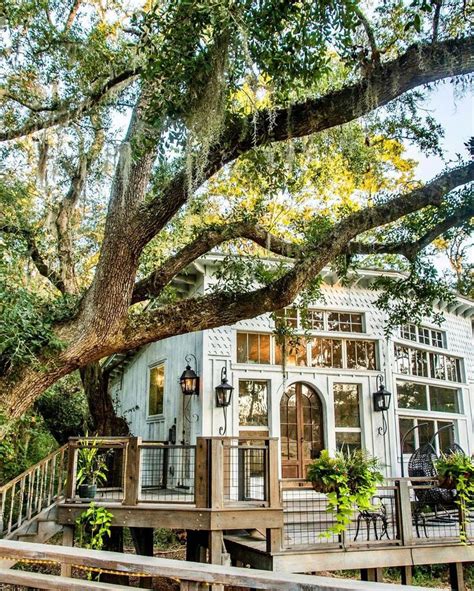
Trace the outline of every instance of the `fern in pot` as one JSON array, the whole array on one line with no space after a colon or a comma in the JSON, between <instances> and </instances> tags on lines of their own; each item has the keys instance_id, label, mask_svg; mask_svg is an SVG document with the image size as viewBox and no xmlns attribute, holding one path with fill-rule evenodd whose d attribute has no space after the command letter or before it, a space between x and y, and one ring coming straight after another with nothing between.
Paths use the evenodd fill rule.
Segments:
<instances>
[{"instance_id":1,"label":"fern in pot","mask_svg":"<svg viewBox=\"0 0 474 591\"><path fill-rule=\"evenodd\" d=\"M332 458L327 450L323 450L320 456L308 466L307 479L312 483L314 490L327 495L329 512L335 517L335 524L321 535L328 537L332 534L341 534L349 525L353 516L354 508L361 510L372 508L372 499L376 492L377 485L383 481L383 475L380 470L381 466L378 459L370 456L367 452L360 450L345 453L341 451L336 452Z\"/></svg>"},{"instance_id":2,"label":"fern in pot","mask_svg":"<svg viewBox=\"0 0 474 591\"><path fill-rule=\"evenodd\" d=\"M81 446L78 451L76 480L78 488L78 494L80 498L86 498L91 499L95 498L97 490L97 486L106 482L108 469L106 461L106 453L102 452L99 447L99 442L96 440L83 440L79 442Z\"/></svg>"}]
</instances>

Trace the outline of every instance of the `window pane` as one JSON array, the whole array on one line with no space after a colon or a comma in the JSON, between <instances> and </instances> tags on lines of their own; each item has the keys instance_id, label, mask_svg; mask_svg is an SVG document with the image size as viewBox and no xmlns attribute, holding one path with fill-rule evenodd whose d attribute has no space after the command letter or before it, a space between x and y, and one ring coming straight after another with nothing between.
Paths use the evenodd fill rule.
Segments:
<instances>
[{"instance_id":1,"label":"window pane","mask_svg":"<svg viewBox=\"0 0 474 591\"><path fill-rule=\"evenodd\" d=\"M270 363L270 335L265 335L249 333L237 333L237 362L242 363L259 363L266 364Z\"/></svg>"},{"instance_id":2,"label":"window pane","mask_svg":"<svg viewBox=\"0 0 474 591\"><path fill-rule=\"evenodd\" d=\"M430 330L422 327L419 327L419 342L425 344L429 345L430 343Z\"/></svg>"},{"instance_id":3,"label":"window pane","mask_svg":"<svg viewBox=\"0 0 474 591\"><path fill-rule=\"evenodd\" d=\"M239 424L242 426L266 426L268 422L267 417L267 381L241 380L239 382Z\"/></svg>"},{"instance_id":4,"label":"window pane","mask_svg":"<svg viewBox=\"0 0 474 591\"><path fill-rule=\"evenodd\" d=\"M307 316L309 327L313 330L324 330L324 323L323 312L314 310L308 310L308 314Z\"/></svg>"},{"instance_id":5,"label":"window pane","mask_svg":"<svg viewBox=\"0 0 474 591\"><path fill-rule=\"evenodd\" d=\"M361 432L336 432L336 446L339 451L347 452L356 450L361 448Z\"/></svg>"},{"instance_id":6,"label":"window pane","mask_svg":"<svg viewBox=\"0 0 474 591\"><path fill-rule=\"evenodd\" d=\"M459 359L454 358L445 356L446 378L450 381L461 382L460 363Z\"/></svg>"},{"instance_id":7,"label":"window pane","mask_svg":"<svg viewBox=\"0 0 474 591\"><path fill-rule=\"evenodd\" d=\"M430 356L430 367L431 377L438 379L445 379L446 374L445 369L445 356L440 354L436 354L430 353L429 358Z\"/></svg>"},{"instance_id":8,"label":"window pane","mask_svg":"<svg viewBox=\"0 0 474 591\"><path fill-rule=\"evenodd\" d=\"M427 353L416 349L412 349L411 352L411 375L421 376L428 377Z\"/></svg>"},{"instance_id":9,"label":"window pane","mask_svg":"<svg viewBox=\"0 0 474 591\"><path fill-rule=\"evenodd\" d=\"M258 334L248 334L248 357L247 362L252 363L258 363L259 358L258 355Z\"/></svg>"},{"instance_id":10,"label":"window pane","mask_svg":"<svg viewBox=\"0 0 474 591\"><path fill-rule=\"evenodd\" d=\"M353 369L376 369L375 348L375 343L370 341L359 341L349 340L346 342L347 350L347 367Z\"/></svg>"},{"instance_id":11,"label":"window pane","mask_svg":"<svg viewBox=\"0 0 474 591\"><path fill-rule=\"evenodd\" d=\"M340 314L337 312L330 312L332 313L328 313L328 330L333 331L337 331L341 330L340 327Z\"/></svg>"},{"instance_id":12,"label":"window pane","mask_svg":"<svg viewBox=\"0 0 474 591\"><path fill-rule=\"evenodd\" d=\"M402 325L400 333L402 338L410 340L415 341L417 340L416 333L416 326L412 324L407 324L409 325Z\"/></svg>"},{"instance_id":13,"label":"window pane","mask_svg":"<svg viewBox=\"0 0 474 591\"><path fill-rule=\"evenodd\" d=\"M433 346L442 348L443 346L443 334L441 331L433 330L431 332L432 344Z\"/></svg>"},{"instance_id":14,"label":"window pane","mask_svg":"<svg viewBox=\"0 0 474 591\"><path fill-rule=\"evenodd\" d=\"M362 331L362 315L360 314L350 314L351 330L351 332L357 332L361 333Z\"/></svg>"},{"instance_id":15,"label":"window pane","mask_svg":"<svg viewBox=\"0 0 474 591\"><path fill-rule=\"evenodd\" d=\"M247 345L247 333L237 333L237 362L242 363L246 363L248 358Z\"/></svg>"},{"instance_id":16,"label":"window pane","mask_svg":"<svg viewBox=\"0 0 474 591\"><path fill-rule=\"evenodd\" d=\"M457 413L459 412L458 395L458 391L455 389L436 386L429 386L429 390L431 410L436 411Z\"/></svg>"},{"instance_id":17,"label":"window pane","mask_svg":"<svg viewBox=\"0 0 474 591\"><path fill-rule=\"evenodd\" d=\"M148 413L150 416L164 413L163 412L164 382L164 364L160 365L150 369L149 396L149 402Z\"/></svg>"},{"instance_id":18,"label":"window pane","mask_svg":"<svg viewBox=\"0 0 474 591\"><path fill-rule=\"evenodd\" d=\"M270 364L270 335L259 335L260 341L260 357L259 362L263 364Z\"/></svg>"},{"instance_id":19,"label":"window pane","mask_svg":"<svg viewBox=\"0 0 474 591\"><path fill-rule=\"evenodd\" d=\"M335 423L336 427L360 427L359 387L357 384L334 384L334 397Z\"/></svg>"},{"instance_id":20,"label":"window pane","mask_svg":"<svg viewBox=\"0 0 474 591\"><path fill-rule=\"evenodd\" d=\"M438 434L437 440L438 438L439 451L442 452L448 453L452 447L454 443L454 434L453 423L449 422L442 421L438 421L437 426L438 430L442 429Z\"/></svg>"},{"instance_id":21,"label":"window pane","mask_svg":"<svg viewBox=\"0 0 474 591\"><path fill-rule=\"evenodd\" d=\"M399 418L400 440L400 446L405 435L414 425L414 420L410 418ZM403 447L403 454L412 454L415 450L415 435L414 431L405 439Z\"/></svg>"},{"instance_id":22,"label":"window pane","mask_svg":"<svg viewBox=\"0 0 474 591\"><path fill-rule=\"evenodd\" d=\"M408 347L401 346L399 345L395 345L395 356L397 372L404 374L409 374L409 351Z\"/></svg>"},{"instance_id":23,"label":"window pane","mask_svg":"<svg viewBox=\"0 0 474 591\"><path fill-rule=\"evenodd\" d=\"M285 344L286 358L286 365L293 366L308 366L306 340L301 338L299 339L287 339ZM275 363L281 365L283 362L283 347L281 343L276 343L275 348Z\"/></svg>"},{"instance_id":24,"label":"window pane","mask_svg":"<svg viewBox=\"0 0 474 591\"><path fill-rule=\"evenodd\" d=\"M426 391L426 387L427 386L408 382L399 382L397 385L397 393L398 405L400 408L417 409L428 410Z\"/></svg>"},{"instance_id":25,"label":"window pane","mask_svg":"<svg viewBox=\"0 0 474 591\"><path fill-rule=\"evenodd\" d=\"M422 418L418 418L418 425L423 425L418 429L419 443L420 447L430 442L434 435L435 431L435 425L434 421Z\"/></svg>"},{"instance_id":26,"label":"window pane","mask_svg":"<svg viewBox=\"0 0 474 591\"><path fill-rule=\"evenodd\" d=\"M317 338L312 340L312 366L317 367L342 367L342 341L337 339L329 339Z\"/></svg>"}]
</instances>

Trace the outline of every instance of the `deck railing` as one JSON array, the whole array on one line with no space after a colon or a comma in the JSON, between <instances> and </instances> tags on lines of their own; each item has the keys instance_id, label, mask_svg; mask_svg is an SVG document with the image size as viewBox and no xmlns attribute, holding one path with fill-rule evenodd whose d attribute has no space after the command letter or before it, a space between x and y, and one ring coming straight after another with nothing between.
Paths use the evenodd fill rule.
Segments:
<instances>
[{"instance_id":1,"label":"deck railing","mask_svg":"<svg viewBox=\"0 0 474 591\"><path fill-rule=\"evenodd\" d=\"M0 537L8 536L47 507L51 506L56 500L64 494L66 469L68 454L68 445L66 444L53 452L21 474L4 485L0 487Z\"/></svg>"},{"instance_id":2,"label":"deck railing","mask_svg":"<svg viewBox=\"0 0 474 591\"><path fill-rule=\"evenodd\" d=\"M340 580L332 578L258 570L149 557L127 554L125 559L123 554L118 553L50 545L0 541L0 583L33 586L40 589L66 589L84 591L121 589L125 591L133 588L123 585L102 583L90 580L78 579L1 568L1 558L11 558L55 562L60 563L69 570L74 566L88 572L96 573L102 569L126 576L157 577L166 577L179 581L181 591L193 591L204 588L221 589L229 585L233 588L245 588L286 591L332 591L336 589L348 591L395 590L394 585L362 581ZM403 588L407 591L423 591L427 588L407 586Z\"/></svg>"},{"instance_id":3,"label":"deck railing","mask_svg":"<svg viewBox=\"0 0 474 591\"><path fill-rule=\"evenodd\" d=\"M284 515L284 523L282 539L283 547L292 548L313 546L322 550L334 548L352 548L372 546L409 546L422 544L459 543L462 526L470 543L474 541L474 529L468 520L459 511L455 502L441 506L431 506L425 503L422 491L439 490L438 480L424 477L387 479L383 486L379 486L372 502L372 509L363 512L354 506L353 517L347 528L342 534L326 533L335 523L335 518L327 509L327 496L314 491L310 483L300 480L280 481Z\"/></svg>"},{"instance_id":4,"label":"deck railing","mask_svg":"<svg viewBox=\"0 0 474 591\"><path fill-rule=\"evenodd\" d=\"M277 440L272 438L255 441L241 438L225 437L198 437L195 445L175 445L160 441L143 441L137 437L117 438L74 438L70 440L70 454L68 466L67 498L69 502L89 502L78 496L77 475L81 449L95 446L107 465L107 480L98 487L97 500L128 505L136 505L142 503L165 504L191 504L197 507L216 509L233 506L280 507L278 472L278 449Z\"/></svg>"}]
</instances>

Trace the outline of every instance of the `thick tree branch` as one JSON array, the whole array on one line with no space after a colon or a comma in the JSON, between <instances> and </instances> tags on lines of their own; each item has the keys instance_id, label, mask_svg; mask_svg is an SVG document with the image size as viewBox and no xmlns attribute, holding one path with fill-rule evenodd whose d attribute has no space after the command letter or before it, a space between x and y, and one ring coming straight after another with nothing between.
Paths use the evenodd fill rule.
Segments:
<instances>
[{"instance_id":1,"label":"thick tree branch","mask_svg":"<svg viewBox=\"0 0 474 591\"><path fill-rule=\"evenodd\" d=\"M380 62L380 52L378 48L376 40L374 31L371 24L366 16L362 10L357 6L355 6L354 10L356 14L366 33L371 49L371 62Z\"/></svg>"},{"instance_id":2,"label":"thick tree branch","mask_svg":"<svg viewBox=\"0 0 474 591\"><path fill-rule=\"evenodd\" d=\"M157 296L176 275L198 258L224 242L238 238L247 238L269 251L282 256L293 258L299 254L300 246L285 241L275 236L259 225L246 222L238 222L204 230L198 237L170 258L159 268L136 284L133 295L132 303Z\"/></svg>"},{"instance_id":3,"label":"thick tree branch","mask_svg":"<svg viewBox=\"0 0 474 591\"><path fill-rule=\"evenodd\" d=\"M399 254L411 261L416 257L418 253L429 245L437 238L449 230L453 228L461 225L474 216L474 206L470 205L460 209L454 214L439 222L417 240L410 242L370 243L353 242L348 245L347 252L350 254L369 255L374 254Z\"/></svg>"},{"instance_id":4,"label":"thick tree branch","mask_svg":"<svg viewBox=\"0 0 474 591\"><path fill-rule=\"evenodd\" d=\"M51 282L57 289L63 293L65 293L65 287L59 274L54 270L50 268L39 251L36 242L33 232L31 230L24 228L20 228L10 225L2 225L0 228L0 232L12 234L20 237L27 245L29 254L39 273Z\"/></svg>"},{"instance_id":5,"label":"thick tree branch","mask_svg":"<svg viewBox=\"0 0 474 591\"><path fill-rule=\"evenodd\" d=\"M380 204L363 209L348 216L332 228L330 232L315 245L308 245L304 250L304 255L297 261L289 272L269 285L251 292L231 294L221 293L186 299L180 302L152 310L131 319L119 337L124 349L135 348L156 340L179 334L201 330L229 324L267 312L274 311L290 304L310 280L317 276L328 263L347 249L347 245L358 235L374 228L394 222L404 216L429 206L440 206L446 194L454 188L474 181L474 162L443 174L426 185L409 193ZM421 239L428 240L428 236Z\"/></svg>"},{"instance_id":6,"label":"thick tree branch","mask_svg":"<svg viewBox=\"0 0 474 591\"><path fill-rule=\"evenodd\" d=\"M6 141L29 135L42 129L46 129L57 125L64 124L79 118L101 102L111 93L126 85L130 84L139 73L139 69L130 69L124 71L117 75L110 78L101 85L82 101L75 106L71 106L69 98L54 106L54 114L46 119L33 119L26 122L19 128L4 131L0 133L0 141ZM51 106L38 106L35 107L35 112L51 110Z\"/></svg>"}]
</instances>

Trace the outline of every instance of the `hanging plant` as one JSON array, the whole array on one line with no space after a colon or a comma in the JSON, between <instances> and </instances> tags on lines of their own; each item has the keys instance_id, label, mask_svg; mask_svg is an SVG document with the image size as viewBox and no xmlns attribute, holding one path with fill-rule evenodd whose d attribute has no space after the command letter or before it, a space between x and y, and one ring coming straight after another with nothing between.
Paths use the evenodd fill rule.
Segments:
<instances>
[{"instance_id":1,"label":"hanging plant","mask_svg":"<svg viewBox=\"0 0 474 591\"><path fill-rule=\"evenodd\" d=\"M448 454L442 454L436 461L436 468L438 475L441 488L452 489L456 490L455 502L459 509L460 535L460 539L463 544L467 543L467 524L469 521L469 510L474 504L474 463L473 459L461 451L454 451Z\"/></svg>"},{"instance_id":2,"label":"hanging plant","mask_svg":"<svg viewBox=\"0 0 474 591\"><path fill-rule=\"evenodd\" d=\"M363 450L344 453L339 450L332 458L327 450L323 450L320 456L308 466L307 479L312 483L314 490L327 495L328 505L328 510L335 518L336 523L320 535L324 537L329 537L333 534L340 534L346 530L352 519L354 509L361 510L368 510L373 508L372 499L376 492L377 485L383 482L383 475L380 470L381 466L377 458L372 457Z\"/></svg>"}]
</instances>

